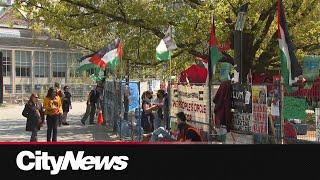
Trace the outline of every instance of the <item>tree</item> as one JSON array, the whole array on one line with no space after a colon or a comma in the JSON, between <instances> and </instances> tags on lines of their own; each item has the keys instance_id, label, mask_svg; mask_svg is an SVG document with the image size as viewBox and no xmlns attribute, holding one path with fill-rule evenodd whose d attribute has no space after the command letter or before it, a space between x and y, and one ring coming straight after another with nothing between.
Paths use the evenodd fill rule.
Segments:
<instances>
[{"instance_id":1,"label":"tree","mask_svg":"<svg viewBox=\"0 0 320 180\"><path fill-rule=\"evenodd\" d=\"M38 31L44 27L49 27L51 34L72 44L79 45L91 50L97 50L109 43L116 37L120 37L124 42L124 60L130 60L130 65L145 66L158 66L160 70L163 66L155 60L155 49L160 40L164 35L166 28L170 25L174 27L174 36L178 47L173 56L173 68L178 72L194 61L194 56L207 54L209 35L211 24L211 15L215 17L218 41L222 43L230 40L230 34L234 28L238 7L245 1L239 0L213 0L209 1L193 0L139 0L135 1L113 0L28 0L23 3L17 2L16 7L26 11L34 29ZM277 22L276 13L276 0L263 1L257 0L250 0L249 8L245 31L254 35L255 39L252 52L248 52L254 60L255 66L275 66L279 65L278 50L278 45L276 37ZM319 54L320 39L319 35L320 27L319 19L320 15L320 2L316 0L293 0L284 2L290 31L293 41L297 48L297 53L300 57L305 54Z\"/></svg>"}]
</instances>

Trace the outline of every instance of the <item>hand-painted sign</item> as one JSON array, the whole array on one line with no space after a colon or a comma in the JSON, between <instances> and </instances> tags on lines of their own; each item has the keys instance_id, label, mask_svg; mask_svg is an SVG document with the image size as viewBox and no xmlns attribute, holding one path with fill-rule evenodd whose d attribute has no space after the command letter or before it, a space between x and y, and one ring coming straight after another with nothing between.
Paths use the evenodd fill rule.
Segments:
<instances>
[{"instance_id":1,"label":"hand-painted sign","mask_svg":"<svg viewBox=\"0 0 320 180\"><path fill-rule=\"evenodd\" d=\"M268 134L268 114L267 109L268 111L267 102L267 87L265 86L252 86L252 104L253 108L252 113L253 111L253 117L252 132L255 133L264 134Z\"/></svg>"}]
</instances>

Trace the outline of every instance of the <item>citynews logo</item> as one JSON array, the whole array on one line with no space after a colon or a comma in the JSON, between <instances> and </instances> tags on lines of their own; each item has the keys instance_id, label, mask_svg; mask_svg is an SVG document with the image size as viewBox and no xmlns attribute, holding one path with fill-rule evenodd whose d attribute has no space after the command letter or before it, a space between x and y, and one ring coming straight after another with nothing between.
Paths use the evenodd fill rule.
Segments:
<instances>
[{"instance_id":1,"label":"citynews logo","mask_svg":"<svg viewBox=\"0 0 320 180\"><path fill-rule=\"evenodd\" d=\"M22 151L17 155L16 159L16 163L18 168L24 171L36 170L38 171L43 170L50 171L50 175L56 175L62 170L67 170L70 164L72 170L90 170L94 168L94 170L109 170L114 169L112 170L120 171L126 169L128 165L129 158L126 156L103 156L105 157L97 156L84 156L84 151L79 151L75 157L73 151L67 151L64 156L58 156L57 158L54 156L49 156L47 152L35 151L35 153L28 151ZM24 161L25 158L29 161Z\"/></svg>"}]
</instances>

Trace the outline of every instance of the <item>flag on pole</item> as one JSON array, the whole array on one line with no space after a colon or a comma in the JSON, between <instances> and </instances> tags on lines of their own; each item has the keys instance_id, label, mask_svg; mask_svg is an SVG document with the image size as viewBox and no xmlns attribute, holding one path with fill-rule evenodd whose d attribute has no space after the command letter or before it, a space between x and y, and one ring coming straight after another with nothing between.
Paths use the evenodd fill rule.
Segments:
<instances>
[{"instance_id":1,"label":"flag on pole","mask_svg":"<svg viewBox=\"0 0 320 180\"><path fill-rule=\"evenodd\" d=\"M94 54L90 54L90 55L85 56L81 58L81 60L79 68L77 70L80 72L90 69L94 69L99 68L96 64L91 63L90 60L93 55Z\"/></svg>"},{"instance_id":2,"label":"flag on pole","mask_svg":"<svg viewBox=\"0 0 320 180\"><path fill-rule=\"evenodd\" d=\"M103 70L107 67L113 70L117 67L122 56L122 44L119 38L117 38L114 42L110 44L106 47L99 50L99 51L89 55L80 58L81 63L80 64L80 68L81 70L88 69L92 68L96 66Z\"/></svg>"},{"instance_id":3,"label":"flag on pole","mask_svg":"<svg viewBox=\"0 0 320 180\"><path fill-rule=\"evenodd\" d=\"M281 73L285 83L287 87L291 86L298 78L302 73L302 69L298 62L298 61L294 53L294 47L289 35L288 28L286 23L286 19L284 11L284 7L282 1L283 0L278 0L277 12L278 18L278 39L280 51L281 69Z\"/></svg>"},{"instance_id":4,"label":"flag on pole","mask_svg":"<svg viewBox=\"0 0 320 180\"><path fill-rule=\"evenodd\" d=\"M164 38L162 39L156 49L156 56L157 60L162 61L168 60L171 59L171 55L172 55L171 51L177 49L176 43L172 37L172 33L171 26L170 26L167 31Z\"/></svg>"},{"instance_id":5,"label":"flag on pole","mask_svg":"<svg viewBox=\"0 0 320 180\"><path fill-rule=\"evenodd\" d=\"M223 57L220 51L219 50L217 40L216 38L215 25L214 19L212 19L212 26L210 36L210 60L212 64L211 65L212 69L214 67L219 60Z\"/></svg>"}]
</instances>

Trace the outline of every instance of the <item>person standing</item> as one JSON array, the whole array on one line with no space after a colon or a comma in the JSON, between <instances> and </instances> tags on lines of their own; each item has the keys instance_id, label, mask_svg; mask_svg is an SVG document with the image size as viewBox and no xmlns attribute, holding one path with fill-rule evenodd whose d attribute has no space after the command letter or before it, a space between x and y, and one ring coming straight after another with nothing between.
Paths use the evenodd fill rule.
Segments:
<instances>
[{"instance_id":1,"label":"person standing","mask_svg":"<svg viewBox=\"0 0 320 180\"><path fill-rule=\"evenodd\" d=\"M90 102L91 90L90 93L88 95L86 103L86 111L81 120L81 122L84 126L86 121L90 115L90 108L91 110Z\"/></svg>"},{"instance_id":2,"label":"person standing","mask_svg":"<svg viewBox=\"0 0 320 180\"><path fill-rule=\"evenodd\" d=\"M63 103L62 101L64 100L62 100L63 98L63 94L61 90L60 85L58 82L55 82L54 86L56 94L60 100L61 105ZM62 105L61 108L59 110L59 116L58 118L59 124L60 127L62 123L62 116L63 112Z\"/></svg>"},{"instance_id":3,"label":"person standing","mask_svg":"<svg viewBox=\"0 0 320 180\"><path fill-rule=\"evenodd\" d=\"M154 124L154 129L158 129L159 127L163 127L165 126L164 119L164 103L165 91L163 90L158 90L157 94L157 98L154 102L154 103L156 106L156 110Z\"/></svg>"},{"instance_id":4,"label":"person standing","mask_svg":"<svg viewBox=\"0 0 320 180\"><path fill-rule=\"evenodd\" d=\"M155 105L151 105L152 93L149 91L147 91L143 93L142 98L142 110L141 121L141 125L144 131L144 133L150 133L154 131L154 116L152 112L154 110L156 110L157 106Z\"/></svg>"},{"instance_id":5,"label":"person standing","mask_svg":"<svg viewBox=\"0 0 320 180\"><path fill-rule=\"evenodd\" d=\"M70 109L72 109L71 99L72 97L71 93L69 91L69 86L64 86L64 94L62 104L63 113L62 118L62 125L69 125L69 123L67 121L67 116Z\"/></svg>"},{"instance_id":6,"label":"person standing","mask_svg":"<svg viewBox=\"0 0 320 180\"><path fill-rule=\"evenodd\" d=\"M44 114L44 110L41 103L40 104L38 100L39 98L37 94L33 93L33 95L32 93L29 100L26 104L24 109L22 113L23 116L27 118L26 127L26 131L30 131L32 132L30 140L30 142L37 142L38 138L37 137L37 133L40 129L41 125L44 123L44 119L45 115Z\"/></svg>"},{"instance_id":7,"label":"person standing","mask_svg":"<svg viewBox=\"0 0 320 180\"><path fill-rule=\"evenodd\" d=\"M46 98L44 99L44 103L45 113L47 116L46 121L47 119L47 141L49 142L53 141L57 141L57 129L59 122L60 114L61 116L60 109L62 109L61 99L60 98L56 93L55 89L51 87L52 88L49 88Z\"/></svg>"},{"instance_id":8,"label":"person standing","mask_svg":"<svg viewBox=\"0 0 320 180\"><path fill-rule=\"evenodd\" d=\"M102 87L98 85L97 85L95 89L91 90L90 94L89 95L90 114L89 122L91 125L94 124L94 118L97 113L97 108L99 112L100 109L102 109L98 106L100 106L100 96L102 91ZM87 119L88 118L84 118L81 120L82 124L85 124L85 122Z\"/></svg>"}]
</instances>

